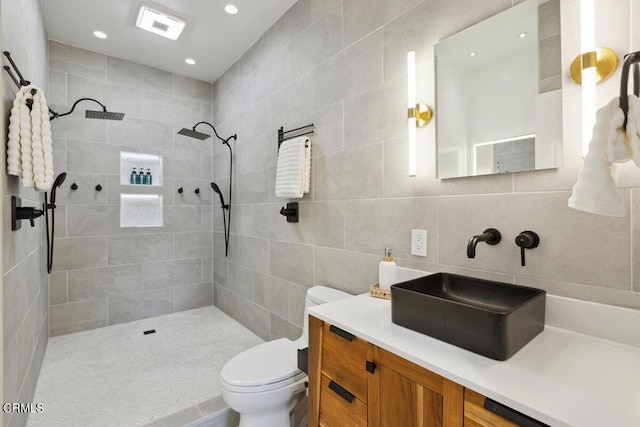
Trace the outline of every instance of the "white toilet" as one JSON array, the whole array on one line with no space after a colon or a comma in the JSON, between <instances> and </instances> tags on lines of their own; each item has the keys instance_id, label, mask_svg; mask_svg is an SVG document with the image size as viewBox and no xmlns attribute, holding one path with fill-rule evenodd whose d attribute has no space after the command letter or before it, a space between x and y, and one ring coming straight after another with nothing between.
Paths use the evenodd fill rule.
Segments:
<instances>
[{"instance_id":1,"label":"white toilet","mask_svg":"<svg viewBox=\"0 0 640 427\"><path fill-rule=\"evenodd\" d=\"M292 427L302 424L306 425L306 391L305 382L308 376L297 368L297 349L308 347L308 320L307 311L309 307L345 298L352 295L338 290L322 286L316 286L308 289L305 302L303 332L301 337L295 341L283 338L264 343L249 349L237 355L227 362L220 372L223 399L231 408L240 414L240 427Z\"/></svg>"}]
</instances>

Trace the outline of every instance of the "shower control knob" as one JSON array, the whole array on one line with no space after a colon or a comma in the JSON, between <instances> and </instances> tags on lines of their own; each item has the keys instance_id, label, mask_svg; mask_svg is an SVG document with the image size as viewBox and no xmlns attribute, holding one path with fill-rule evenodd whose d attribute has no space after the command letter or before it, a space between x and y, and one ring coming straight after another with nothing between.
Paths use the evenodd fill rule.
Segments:
<instances>
[{"instance_id":1,"label":"shower control knob","mask_svg":"<svg viewBox=\"0 0 640 427\"><path fill-rule=\"evenodd\" d=\"M195 189L195 194L199 194L200 193L200 189L198 188Z\"/></svg>"},{"instance_id":2,"label":"shower control knob","mask_svg":"<svg viewBox=\"0 0 640 427\"><path fill-rule=\"evenodd\" d=\"M78 189L78 185L75 183L73 183L70 188L72 189L70 190L74 190L74 191Z\"/></svg>"},{"instance_id":3,"label":"shower control knob","mask_svg":"<svg viewBox=\"0 0 640 427\"><path fill-rule=\"evenodd\" d=\"M99 192L102 191L102 187L99 183L97 186L96 184L95 190Z\"/></svg>"},{"instance_id":4,"label":"shower control knob","mask_svg":"<svg viewBox=\"0 0 640 427\"><path fill-rule=\"evenodd\" d=\"M181 187L177 190L179 194L182 194L183 192L183 187Z\"/></svg>"}]
</instances>

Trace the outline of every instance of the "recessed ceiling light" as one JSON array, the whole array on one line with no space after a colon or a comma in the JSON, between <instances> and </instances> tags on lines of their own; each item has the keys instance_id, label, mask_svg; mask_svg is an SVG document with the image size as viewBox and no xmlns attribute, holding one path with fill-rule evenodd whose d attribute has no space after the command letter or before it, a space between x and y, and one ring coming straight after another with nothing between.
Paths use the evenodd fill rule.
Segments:
<instances>
[{"instance_id":1,"label":"recessed ceiling light","mask_svg":"<svg viewBox=\"0 0 640 427\"><path fill-rule=\"evenodd\" d=\"M518 37L520 38L524 38L526 37L528 33L527 32L523 32L519 34Z\"/></svg>"},{"instance_id":2,"label":"recessed ceiling light","mask_svg":"<svg viewBox=\"0 0 640 427\"><path fill-rule=\"evenodd\" d=\"M106 39L108 37L106 33L102 32L103 31L95 30L97 31L93 31L93 35L98 38L102 39Z\"/></svg>"},{"instance_id":3,"label":"recessed ceiling light","mask_svg":"<svg viewBox=\"0 0 640 427\"><path fill-rule=\"evenodd\" d=\"M196 63L196 61L194 59L190 58L186 58L185 60L185 64L186 63L190 65L195 65Z\"/></svg>"},{"instance_id":4,"label":"recessed ceiling light","mask_svg":"<svg viewBox=\"0 0 640 427\"><path fill-rule=\"evenodd\" d=\"M472 52L468 55L472 57L476 56L476 52Z\"/></svg>"},{"instance_id":5,"label":"recessed ceiling light","mask_svg":"<svg viewBox=\"0 0 640 427\"><path fill-rule=\"evenodd\" d=\"M238 13L238 9L235 5L231 4L229 4L225 6L224 10L229 14L236 14Z\"/></svg>"},{"instance_id":6,"label":"recessed ceiling light","mask_svg":"<svg viewBox=\"0 0 640 427\"><path fill-rule=\"evenodd\" d=\"M172 40L177 40L186 24L186 21L176 16L146 5L142 5L140 9L136 23L137 27Z\"/></svg>"}]
</instances>

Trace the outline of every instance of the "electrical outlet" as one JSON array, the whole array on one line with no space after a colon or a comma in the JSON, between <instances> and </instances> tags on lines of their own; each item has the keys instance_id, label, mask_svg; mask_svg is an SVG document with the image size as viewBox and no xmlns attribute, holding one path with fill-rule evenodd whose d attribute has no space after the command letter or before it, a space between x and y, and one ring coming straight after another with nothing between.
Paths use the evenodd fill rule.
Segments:
<instances>
[{"instance_id":1,"label":"electrical outlet","mask_svg":"<svg viewBox=\"0 0 640 427\"><path fill-rule=\"evenodd\" d=\"M425 230L412 229L411 252L412 255L421 256L426 257L427 253L427 231Z\"/></svg>"}]
</instances>

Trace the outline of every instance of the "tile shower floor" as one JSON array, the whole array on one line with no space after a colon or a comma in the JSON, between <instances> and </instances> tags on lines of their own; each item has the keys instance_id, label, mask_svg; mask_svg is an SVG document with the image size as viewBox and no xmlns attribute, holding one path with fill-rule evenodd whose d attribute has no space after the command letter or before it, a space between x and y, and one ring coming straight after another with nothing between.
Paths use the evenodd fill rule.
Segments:
<instances>
[{"instance_id":1,"label":"tile shower floor","mask_svg":"<svg viewBox=\"0 0 640 427\"><path fill-rule=\"evenodd\" d=\"M217 308L211 306L203 308L51 338L48 345L33 402L44 404L44 412L30 414L27 426L63 426L67 427L114 426L140 426L221 394L218 375L224 364L234 355L264 341ZM155 329L156 333L143 335L144 330Z\"/></svg>"}]
</instances>

